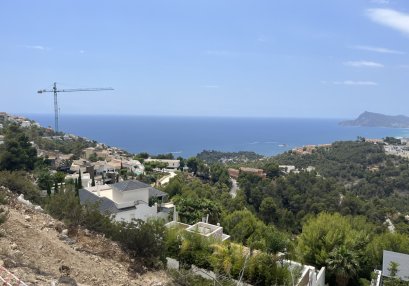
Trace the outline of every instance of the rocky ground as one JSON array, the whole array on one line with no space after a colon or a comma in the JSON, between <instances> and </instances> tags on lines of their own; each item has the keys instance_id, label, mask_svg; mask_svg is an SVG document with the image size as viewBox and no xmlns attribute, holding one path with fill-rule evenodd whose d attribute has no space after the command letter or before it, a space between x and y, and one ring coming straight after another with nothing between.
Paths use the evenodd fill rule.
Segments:
<instances>
[{"instance_id":1,"label":"rocky ground","mask_svg":"<svg viewBox=\"0 0 409 286\"><path fill-rule=\"evenodd\" d=\"M72 233L66 229L62 222L55 220L48 215L35 210L15 200L10 201L8 221L0 226L0 264L14 274L28 285L136 285L153 286L166 285L171 282L165 271L149 272L139 275L129 270L130 260L117 244L99 235L91 233L86 230L81 230Z\"/></svg>"}]
</instances>

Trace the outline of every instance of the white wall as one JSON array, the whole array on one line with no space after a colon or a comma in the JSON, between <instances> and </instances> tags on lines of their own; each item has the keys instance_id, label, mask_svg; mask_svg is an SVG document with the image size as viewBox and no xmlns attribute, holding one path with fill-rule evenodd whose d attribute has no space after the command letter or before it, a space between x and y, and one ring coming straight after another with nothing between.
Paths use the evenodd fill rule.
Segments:
<instances>
[{"instance_id":1,"label":"white wall","mask_svg":"<svg viewBox=\"0 0 409 286\"><path fill-rule=\"evenodd\" d=\"M148 187L143 189L134 190L130 191L126 191L121 193L122 195L119 199L121 200L117 202L124 202L141 200L147 203L149 203L149 191Z\"/></svg>"},{"instance_id":2,"label":"white wall","mask_svg":"<svg viewBox=\"0 0 409 286\"><path fill-rule=\"evenodd\" d=\"M317 280L316 285L319 286L325 286L325 267L322 267L319 272L317 276Z\"/></svg>"},{"instance_id":3,"label":"white wall","mask_svg":"<svg viewBox=\"0 0 409 286\"><path fill-rule=\"evenodd\" d=\"M128 211L122 212L117 213L115 217L116 222L117 221L122 221L131 222L132 219L141 219L145 221L147 221L148 218L157 217L157 207L155 206L149 207L149 205L145 204L138 204L140 205L136 205L136 208Z\"/></svg>"}]
</instances>

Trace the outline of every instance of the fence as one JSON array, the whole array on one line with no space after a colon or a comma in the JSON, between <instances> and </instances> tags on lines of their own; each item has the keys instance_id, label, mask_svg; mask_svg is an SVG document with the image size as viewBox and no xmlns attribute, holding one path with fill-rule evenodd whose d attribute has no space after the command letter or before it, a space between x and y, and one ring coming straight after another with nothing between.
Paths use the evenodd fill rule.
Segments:
<instances>
[{"instance_id":1,"label":"fence","mask_svg":"<svg viewBox=\"0 0 409 286\"><path fill-rule=\"evenodd\" d=\"M23 282L12 273L5 268L1 266L0 267L0 284L3 286L26 286L28 285Z\"/></svg>"}]
</instances>

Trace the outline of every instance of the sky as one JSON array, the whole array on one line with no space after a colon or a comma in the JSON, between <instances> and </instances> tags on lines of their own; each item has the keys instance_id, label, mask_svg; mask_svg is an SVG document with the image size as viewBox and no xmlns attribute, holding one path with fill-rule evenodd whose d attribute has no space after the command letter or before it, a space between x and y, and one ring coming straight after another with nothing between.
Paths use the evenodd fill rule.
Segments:
<instances>
[{"instance_id":1,"label":"sky","mask_svg":"<svg viewBox=\"0 0 409 286\"><path fill-rule=\"evenodd\" d=\"M409 115L409 97L407 93L409 85L409 0L185 0L107 1L39 0L33 1L1 0L0 8L0 110L16 114L53 113L52 93L37 94L38 89L51 89L54 81L59 88L113 87L115 91L66 93L59 93L60 114L71 114L214 116L258 117L354 118L364 111Z\"/></svg>"}]
</instances>

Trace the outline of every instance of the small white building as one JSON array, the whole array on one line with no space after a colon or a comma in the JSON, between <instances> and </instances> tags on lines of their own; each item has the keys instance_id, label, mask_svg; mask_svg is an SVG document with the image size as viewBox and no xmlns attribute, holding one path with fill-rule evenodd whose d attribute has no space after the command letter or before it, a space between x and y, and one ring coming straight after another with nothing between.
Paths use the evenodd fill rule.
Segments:
<instances>
[{"instance_id":1,"label":"small white building","mask_svg":"<svg viewBox=\"0 0 409 286\"><path fill-rule=\"evenodd\" d=\"M154 188L147 184L136 180L128 180L110 185L97 185L93 187L89 187L79 190L79 195L81 204L90 203L99 203L99 208L101 212L110 214L114 220L119 221L131 222L134 219L140 219L145 221L150 218L161 218L167 221L170 211L174 208L174 204L163 204L162 201L167 195L167 194ZM151 199L152 200L158 201L150 204Z\"/></svg>"},{"instance_id":2,"label":"small white building","mask_svg":"<svg viewBox=\"0 0 409 286\"><path fill-rule=\"evenodd\" d=\"M20 126L23 128L27 128L31 126L32 124L30 121L26 120L25 120L21 122Z\"/></svg>"},{"instance_id":3,"label":"small white building","mask_svg":"<svg viewBox=\"0 0 409 286\"><path fill-rule=\"evenodd\" d=\"M297 173L299 172L297 168L293 165L279 165L279 169L286 174L290 174L292 172Z\"/></svg>"},{"instance_id":4,"label":"small white building","mask_svg":"<svg viewBox=\"0 0 409 286\"><path fill-rule=\"evenodd\" d=\"M83 187L90 187L92 182L92 179L90 174L88 173L81 173L81 183ZM77 179L78 181L79 175L80 174L76 173L74 174L70 174L66 175L65 179L71 179L75 181Z\"/></svg>"},{"instance_id":5,"label":"small white building","mask_svg":"<svg viewBox=\"0 0 409 286\"><path fill-rule=\"evenodd\" d=\"M122 166L127 169L131 172L137 175L143 174L144 171L144 167L142 163L141 163L137 160L126 160L122 162Z\"/></svg>"},{"instance_id":6,"label":"small white building","mask_svg":"<svg viewBox=\"0 0 409 286\"><path fill-rule=\"evenodd\" d=\"M166 224L165 226L169 228L179 228L184 229L188 232L195 233L204 237L209 238L218 239L216 240L224 241L230 238L230 236L226 234L223 233L223 228L219 224L215 225L204 222L199 222L193 225L186 224L176 221L177 214L174 213L174 220Z\"/></svg>"}]
</instances>

